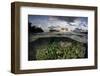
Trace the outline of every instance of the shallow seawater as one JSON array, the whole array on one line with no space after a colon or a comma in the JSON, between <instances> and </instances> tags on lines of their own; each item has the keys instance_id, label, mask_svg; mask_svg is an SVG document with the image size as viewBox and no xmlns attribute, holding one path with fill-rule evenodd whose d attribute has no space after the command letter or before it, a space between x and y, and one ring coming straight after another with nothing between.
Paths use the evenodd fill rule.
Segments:
<instances>
[{"instance_id":1,"label":"shallow seawater","mask_svg":"<svg viewBox=\"0 0 100 76\"><path fill-rule=\"evenodd\" d=\"M71 39L66 37L49 37L45 38L39 38L34 41L30 42L29 41L28 52L28 59L29 61L34 60L48 60L63 59L74 59L85 58L89 57L86 55L88 55L87 48L88 48L86 43L82 43Z\"/></svg>"}]
</instances>

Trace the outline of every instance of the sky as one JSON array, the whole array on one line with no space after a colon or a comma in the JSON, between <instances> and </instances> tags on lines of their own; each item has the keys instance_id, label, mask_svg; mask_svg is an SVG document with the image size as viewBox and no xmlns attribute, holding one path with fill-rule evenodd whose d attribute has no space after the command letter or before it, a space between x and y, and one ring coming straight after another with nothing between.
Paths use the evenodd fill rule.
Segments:
<instances>
[{"instance_id":1,"label":"sky","mask_svg":"<svg viewBox=\"0 0 100 76\"><path fill-rule=\"evenodd\" d=\"M88 27L88 17L78 17L64 16L53 16L39 15L28 15L28 22L32 23L31 27L32 26L40 27L46 32L48 32L50 28L48 28L52 26L57 27L61 27L66 28L67 27L72 29L73 30L76 28L87 29Z\"/></svg>"}]
</instances>

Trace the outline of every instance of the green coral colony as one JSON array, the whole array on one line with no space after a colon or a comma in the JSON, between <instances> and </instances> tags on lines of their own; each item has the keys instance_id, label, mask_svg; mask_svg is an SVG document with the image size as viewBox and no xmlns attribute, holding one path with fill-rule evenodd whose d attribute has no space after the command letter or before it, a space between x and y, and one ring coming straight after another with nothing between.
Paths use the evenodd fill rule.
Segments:
<instances>
[{"instance_id":1,"label":"green coral colony","mask_svg":"<svg viewBox=\"0 0 100 76\"><path fill-rule=\"evenodd\" d=\"M85 57L85 53L86 47L85 49L84 44L76 41L70 41L72 42L66 41L62 41L53 40L49 41L48 45L44 45L39 47L37 50L36 56L36 60L45 60L60 59L69 59L84 58Z\"/></svg>"}]
</instances>

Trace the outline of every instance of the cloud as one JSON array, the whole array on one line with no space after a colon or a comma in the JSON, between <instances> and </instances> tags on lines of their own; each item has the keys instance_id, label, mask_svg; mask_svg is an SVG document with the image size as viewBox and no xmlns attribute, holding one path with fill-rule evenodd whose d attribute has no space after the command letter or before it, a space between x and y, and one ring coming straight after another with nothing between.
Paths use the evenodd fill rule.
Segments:
<instances>
[{"instance_id":1,"label":"cloud","mask_svg":"<svg viewBox=\"0 0 100 76\"><path fill-rule=\"evenodd\" d=\"M39 17L39 16L35 18L34 19L34 15L32 19L29 19L32 24L32 26L40 27L46 32L47 32L49 31L49 27L52 26L58 27L69 28L73 30L76 28L85 28L86 30L87 26L87 19L83 18L71 18L75 20L71 21L67 21L66 19L63 19L59 17L53 16L55 17L51 16L43 16ZM68 19L67 16L66 18Z\"/></svg>"}]
</instances>

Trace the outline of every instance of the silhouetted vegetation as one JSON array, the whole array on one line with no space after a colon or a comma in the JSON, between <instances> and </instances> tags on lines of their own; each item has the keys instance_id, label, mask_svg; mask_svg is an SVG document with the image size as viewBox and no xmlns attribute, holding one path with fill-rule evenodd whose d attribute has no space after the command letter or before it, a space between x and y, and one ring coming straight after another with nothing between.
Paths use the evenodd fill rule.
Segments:
<instances>
[{"instance_id":1,"label":"silhouetted vegetation","mask_svg":"<svg viewBox=\"0 0 100 76\"><path fill-rule=\"evenodd\" d=\"M30 26L33 24L29 22L28 25L28 29L29 33L39 33L44 32L42 29L42 28L34 26Z\"/></svg>"}]
</instances>

